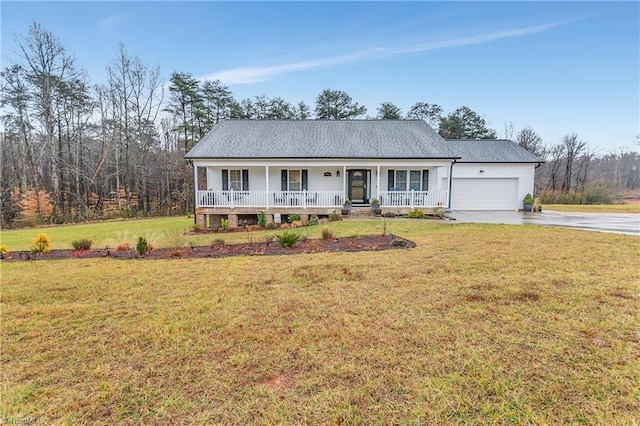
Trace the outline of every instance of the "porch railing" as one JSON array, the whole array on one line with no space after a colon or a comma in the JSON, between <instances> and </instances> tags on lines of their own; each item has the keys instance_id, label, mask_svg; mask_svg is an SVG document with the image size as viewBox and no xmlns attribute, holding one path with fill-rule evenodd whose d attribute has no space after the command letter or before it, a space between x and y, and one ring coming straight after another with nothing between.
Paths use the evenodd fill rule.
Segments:
<instances>
[{"instance_id":1,"label":"porch railing","mask_svg":"<svg viewBox=\"0 0 640 426\"><path fill-rule=\"evenodd\" d=\"M341 208L346 197L342 191L223 191L198 190L197 194L196 207L222 207L233 208L237 207L266 208L274 207L283 208L317 207L322 208ZM448 207L448 191L381 191L378 198L382 207L423 207L427 208L440 207Z\"/></svg>"},{"instance_id":2,"label":"porch railing","mask_svg":"<svg viewBox=\"0 0 640 426\"><path fill-rule=\"evenodd\" d=\"M379 194L380 205L383 207L408 207L412 208L417 207L424 207L428 208L441 207L448 207L448 191L440 191L434 190L432 191L381 191Z\"/></svg>"},{"instance_id":3,"label":"porch railing","mask_svg":"<svg viewBox=\"0 0 640 426\"><path fill-rule=\"evenodd\" d=\"M240 207L265 208L274 207L295 208L304 207L338 208L342 206L344 202L344 193L341 191L267 191L221 191L199 190L196 195L196 207L227 207L231 208Z\"/></svg>"}]
</instances>

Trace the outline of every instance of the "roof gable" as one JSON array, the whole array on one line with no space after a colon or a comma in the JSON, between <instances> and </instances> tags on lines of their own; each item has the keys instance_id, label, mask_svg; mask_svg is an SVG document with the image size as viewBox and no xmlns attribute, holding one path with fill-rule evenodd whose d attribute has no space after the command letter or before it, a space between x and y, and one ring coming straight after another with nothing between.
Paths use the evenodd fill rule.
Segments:
<instances>
[{"instance_id":1,"label":"roof gable","mask_svg":"<svg viewBox=\"0 0 640 426\"><path fill-rule=\"evenodd\" d=\"M189 159L210 158L224 159L295 158L457 158L448 143L423 120L223 120L214 126L212 130L188 152L185 158Z\"/></svg>"}]
</instances>

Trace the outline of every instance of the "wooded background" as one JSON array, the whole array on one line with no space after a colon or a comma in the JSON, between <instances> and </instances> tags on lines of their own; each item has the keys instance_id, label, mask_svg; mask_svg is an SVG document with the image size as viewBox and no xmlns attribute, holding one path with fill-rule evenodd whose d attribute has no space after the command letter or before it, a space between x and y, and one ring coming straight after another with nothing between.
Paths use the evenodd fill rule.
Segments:
<instances>
[{"instance_id":1,"label":"wooded background","mask_svg":"<svg viewBox=\"0 0 640 426\"><path fill-rule=\"evenodd\" d=\"M394 119L424 119L446 139L495 139L498 135L478 113L464 106L446 114L438 104L417 101L405 114L391 102L382 102L373 117L344 91L325 89L316 97L314 109L303 101L296 103L263 94L238 101L221 81L200 81L187 72L174 72L166 83L158 66L145 64L121 45L107 66L107 82L92 83L87 74L76 66L74 58L51 31L34 22L23 36L18 36L19 52L0 73L2 88L0 103L2 110L0 227L7 228L47 223L61 223L121 217L185 214L193 211L192 169L183 158L184 154L219 121L225 119L342 119L365 118ZM637 150L621 149L599 155L577 134L569 133L560 140L546 142L530 127L518 130L505 120L504 138L512 140L547 161L536 172L536 194L545 202L582 203L609 203L626 196L637 196L640 185L640 156ZM640 146L640 136L634 141L618 141Z\"/></svg>"}]
</instances>

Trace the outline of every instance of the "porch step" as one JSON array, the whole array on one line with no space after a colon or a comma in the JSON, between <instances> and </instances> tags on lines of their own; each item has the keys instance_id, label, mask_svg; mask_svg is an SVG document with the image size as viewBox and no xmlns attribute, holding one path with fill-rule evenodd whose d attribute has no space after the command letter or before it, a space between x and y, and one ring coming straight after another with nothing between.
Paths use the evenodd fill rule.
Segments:
<instances>
[{"instance_id":1,"label":"porch step","mask_svg":"<svg viewBox=\"0 0 640 426\"><path fill-rule=\"evenodd\" d=\"M362 206L364 207L352 207L352 209L350 213L349 214L350 217L371 217L375 216L370 206L366 206L366 207Z\"/></svg>"}]
</instances>

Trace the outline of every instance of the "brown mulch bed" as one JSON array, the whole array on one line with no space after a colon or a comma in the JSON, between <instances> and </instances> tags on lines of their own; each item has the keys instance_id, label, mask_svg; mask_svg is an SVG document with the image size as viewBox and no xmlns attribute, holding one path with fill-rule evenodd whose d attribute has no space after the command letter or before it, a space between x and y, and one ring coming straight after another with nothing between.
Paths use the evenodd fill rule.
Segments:
<instances>
[{"instance_id":1,"label":"brown mulch bed","mask_svg":"<svg viewBox=\"0 0 640 426\"><path fill-rule=\"evenodd\" d=\"M213 243L209 246L162 248L154 249L145 255L143 259L167 259L221 257L227 257L244 255L251 256L276 255L284 255L304 253L374 251L412 248L416 246L413 242L394 235L379 236L369 235L370 236L349 237L330 239L310 239L298 242L293 247L283 248L275 241L269 243L261 242L230 244ZM74 258L96 258L107 257L117 259L141 259L134 250L121 252L111 249L105 249L81 251L69 249L58 249L37 257L37 260L52 260ZM9 252L3 261L35 260L23 252Z\"/></svg>"}]
</instances>

